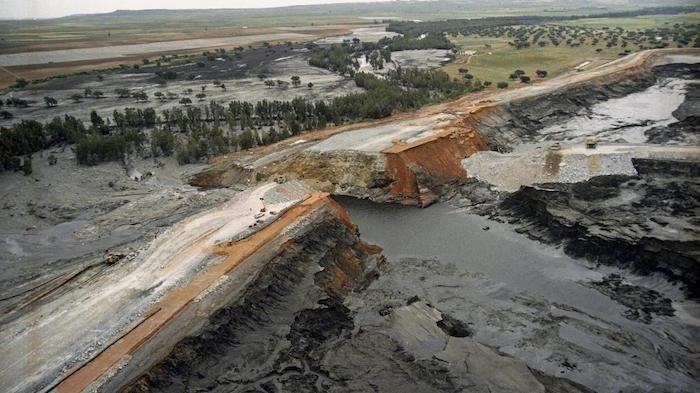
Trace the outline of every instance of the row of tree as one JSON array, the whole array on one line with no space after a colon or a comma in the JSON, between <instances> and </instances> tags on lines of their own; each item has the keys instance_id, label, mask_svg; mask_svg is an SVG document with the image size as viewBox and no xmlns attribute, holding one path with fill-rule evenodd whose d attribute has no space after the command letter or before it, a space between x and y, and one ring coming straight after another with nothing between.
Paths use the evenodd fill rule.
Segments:
<instances>
[{"instance_id":1,"label":"row of tree","mask_svg":"<svg viewBox=\"0 0 700 393\"><path fill-rule=\"evenodd\" d=\"M126 154L142 152L145 144L149 139L146 130L150 130L150 145L152 154L167 156L175 154L181 164L197 162L206 157L231 151L269 144L306 131L365 119L374 119L388 116L395 112L417 109L426 104L454 98L481 86L470 81L452 80L442 70L398 69L390 71L382 78L366 73L355 73L355 84L366 91L335 98L329 101L311 101L301 97L288 101L275 101L263 100L256 103L233 101L225 105L212 101L207 105L166 109L159 114L152 108L126 108L122 111L114 111L111 118L103 118L93 111L88 126L73 116L56 117L45 125L35 121L22 121L10 127L0 129L0 162L4 170L20 170L22 165L21 157L43 149L62 144L75 144L76 159L81 164L92 165L105 161L122 159Z\"/></svg>"},{"instance_id":2,"label":"row of tree","mask_svg":"<svg viewBox=\"0 0 700 393\"><path fill-rule=\"evenodd\" d=\"M652 7L629 11L602 13L583 15L534 16L534 15L493 17L480 18L414 22L416 21L400 21L394 20L390 21L386 31L399 33L407 37L419 37L423 35L439 36L445 33L455 36L460 34L465 35L479 34L488 29L501 26L521 26L534 25L580 19L632 17L650 15L690 13L700 11L700 6L681 7L670 6L666 7Z\"/></svg>"}]
</instances>

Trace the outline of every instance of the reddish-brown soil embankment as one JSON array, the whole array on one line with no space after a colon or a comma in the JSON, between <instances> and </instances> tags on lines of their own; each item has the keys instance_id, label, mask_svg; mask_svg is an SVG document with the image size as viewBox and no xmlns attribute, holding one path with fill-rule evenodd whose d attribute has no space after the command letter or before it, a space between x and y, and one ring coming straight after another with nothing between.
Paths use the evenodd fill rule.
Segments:
<instances>
[{"instance_id":1,"label":"reddish-brown soil embankment","mask_svg":"<svg viewBox=\"0 0 700 393\"><path fill-rule=\"evenodd\" d=\"M478 151L488 150L489 146L487 139L472 127L467 118L461 122L463 127L441 131L435 135L414 143L406 144L396 144L392 147L381 152L386 156L387 167L394 181L389 192L390 196L396 196L402 199L415 200L421 205L429 204L437 198L435 192L437 187L447 184L466 180L467 174L461 164L461 160Z\"/></svg>"}]
</instances>

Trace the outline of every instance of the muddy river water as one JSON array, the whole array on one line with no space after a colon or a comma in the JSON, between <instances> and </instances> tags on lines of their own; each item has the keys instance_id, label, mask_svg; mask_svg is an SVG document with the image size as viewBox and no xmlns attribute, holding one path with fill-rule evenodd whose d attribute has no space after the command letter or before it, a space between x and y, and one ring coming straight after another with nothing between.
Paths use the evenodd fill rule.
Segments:
<instances>
[{"instance_id":1,"label":"muddy river water","mask_svg":"<svg viewBox=\"0 0 700 393\"><path fill-rule=\"evenodd\" d=\"M640 277L608 267L596 267L585 261L569 258L559 249L535 242L514 231L511 225L495 222L443 204L434 205L426 209L379 204L347 198L339 198L366 241L380 245L389 260L389 269L362 294L352 301L359 321L366 317L375 304L415 296L423 299L439 310L467 323L474 331L474 339L525 362L530 368L574 381L596 391L643 391L663 387L661 391L693 391L700 385L692 376L697 372L699 321L689 310L697 310L697 303L685 299L678 289L660 277ZM673 300L675 316L654 316L649 324L630 318L626 307L595 289L591 284L612 273L618 273L631 285L655 290Z\"/></svg>"}]
</instances>

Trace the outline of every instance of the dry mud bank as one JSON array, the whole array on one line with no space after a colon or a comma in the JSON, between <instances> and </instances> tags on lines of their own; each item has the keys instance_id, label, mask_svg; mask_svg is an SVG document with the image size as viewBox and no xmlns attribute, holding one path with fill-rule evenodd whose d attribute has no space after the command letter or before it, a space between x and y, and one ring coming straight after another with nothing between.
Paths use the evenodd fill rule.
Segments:
<instances>
[{"instance_id":1,"label":"dry mud bank","mask_svg":"<svg viewBox=\"0 0 700 393\"><path fill-rule=\"evenodd\" d=\"M137 388L166 378L162 374L179 364L186 380L191 379L193 384L203 380L202 372L208 372L211 381L225 378L224 365L216 360L219 356L224 355L225 343L235 342L237 332L254 329L252 340L246 350L254 351L270 347L275 330L280 328L281 321L275 320L276 314L295 311L302 305L308 305L321 298L321 292L331 299L341 298L355 288L364 285L376 276L383 263L379 248L370 246L359 240L356 229L348 220L342 208L324 196L313 197L289 209L279 219L249 238L224 246L214 252L227 255L222 265L237 259L236 269L226 271L224 275L214 274L207 286L197 285L201 292L193 293L193 301L184 304L184 308L144 340L121 357L97 357L58 386L58 391L75 391L85 387L90 378L96 378L93 387L98 386L102 392L117 390L155 364L172 350L170 354L143 377L134 382L128 390ZM247 247L248 243L258 246L242 256L240 249ZM256 326L264 326L266 321L273 330L255 329ZM166 383L163 391L174 391ZM319 291L315 295L308 284ZM277 232L272 235L266 234L272 230Z\"/></svg>"},{"instance_id":2,"label":"dry mud bank","mask_svg":"<svg viewBox=\"0 0 700 393\"><path fill-rule=\"evenodd\" d=\"M603 76L589 83L576 84L548 94L517 99L499 106L488 109L481 113L475 122L475 126L488 137L494 149L500 151L523 150L551 142L572 143L583 143L586 137L596 136L595 127L604 127L608 134L598 135L599 139L611 142L643 143L647 140L624 140L624 129L644 124L625 123L625 110L642 111L653 111L655 106L665 106L664 101L674 97L672 91L668 97L650 95L641 97L641 102L631 102L628 108L612 108L609 118L619 117L614 121L603 125L592 123L571 124L569 128L578 130L566 130L566 123L558 129L550 126L565 123L567 119L595 115L589 111L593 106L610 100L627 96L650 88L662 80L669 78L691 81L700 79L700 67L699 63L675 63L655 66L653 59L647 64L634 68L623 74L616 73ZM697 89L693 83L688 90L692 91ZM685 85L678 88L684 93ZM691 116L683 116L686 121ZM639 119L642 123L647 119Z\"/></svg>"}]
</instances>

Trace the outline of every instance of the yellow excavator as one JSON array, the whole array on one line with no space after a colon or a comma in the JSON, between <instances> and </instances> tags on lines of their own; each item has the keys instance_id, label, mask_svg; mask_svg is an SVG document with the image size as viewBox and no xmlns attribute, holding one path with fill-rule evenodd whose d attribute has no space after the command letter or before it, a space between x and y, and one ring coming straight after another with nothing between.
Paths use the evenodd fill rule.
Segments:
<instances>
[{"instance_id":1,"label":"yellow excavator","mask_svg":"<svg viewBox=\"0 0 700 393\"><path fill-rule=\"evenodd\" d=\"M108 252L106 256L105 257L104 261L107 265L111 265L117 262L122 259L126 256L125 254L121 253Z\"/></svg>"}]
</instances>

